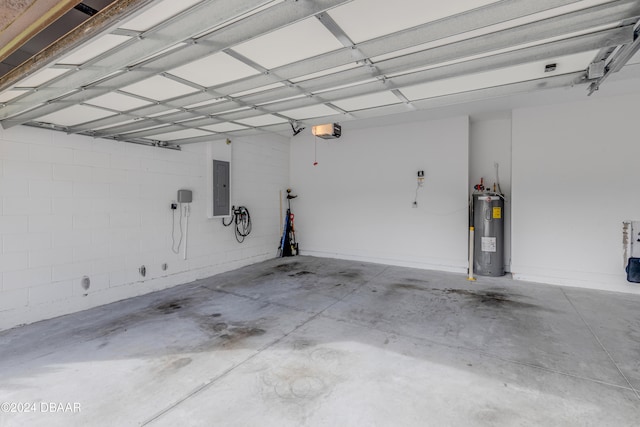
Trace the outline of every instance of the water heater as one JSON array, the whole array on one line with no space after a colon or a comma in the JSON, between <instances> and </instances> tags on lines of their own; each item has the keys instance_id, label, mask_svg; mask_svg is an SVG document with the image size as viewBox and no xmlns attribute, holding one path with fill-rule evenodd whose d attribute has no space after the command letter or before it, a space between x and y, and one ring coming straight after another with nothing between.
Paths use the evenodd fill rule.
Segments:
<instances>
[{"instance_id":1,"label":"water heater","mask_svg":"<svg viewBox=\"0 0 640 427\"><path fill-rule=\"evenodd\" d=\"M485 192L477 192L473 194L473 220L475 229L474 238L474 270L478 275L489 276L501 276L505 274L504 263L504 200L503 196L497 193Z\"/></svg>"}]
</instances>

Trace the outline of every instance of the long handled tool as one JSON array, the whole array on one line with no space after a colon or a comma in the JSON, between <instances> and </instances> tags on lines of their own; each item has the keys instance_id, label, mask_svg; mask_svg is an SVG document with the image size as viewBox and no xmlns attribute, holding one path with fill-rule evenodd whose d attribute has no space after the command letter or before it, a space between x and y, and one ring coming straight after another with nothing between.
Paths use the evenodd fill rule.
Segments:
<instances>
[{"instance_id":1,"label":"long handled tool","mask_svg":"<svg viewBox=\"0 0 640 427\"><path fill-rule=\"evenodd\" d=\"M278 257L294 256L298 254L298 245L295 239L294 219L294 215L291 211L291 199L298 197L295 195L291 195L291 189L287 189L287 197L288 207L285 216L282 236L278 250Z\"/></svg>"},{"instance_id":2,"label":"long handled tool","mask_svg":"<svg viewBox=\"0 0 640 427\"><path fill-rule=\"evenodd\" d=\"M287 213L284 219L283 231L280 243L278 250L278 257L283 257L284 255L284 249L285 247L288 230L289 214L289 210L287 210Z\"/></svg>"}]
</instances>

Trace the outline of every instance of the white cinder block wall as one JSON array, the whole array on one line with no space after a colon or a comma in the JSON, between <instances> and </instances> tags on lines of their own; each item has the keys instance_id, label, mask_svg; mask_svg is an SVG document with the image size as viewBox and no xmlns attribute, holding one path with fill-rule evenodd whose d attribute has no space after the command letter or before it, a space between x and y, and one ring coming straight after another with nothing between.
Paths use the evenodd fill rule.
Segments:
<instances>
[{"instance_id":1,"label":"white cinder block wall","mask_svg":"<svg viewBox=\"0 0 640 427\"><path fill-rule=\"evenodd\" d=\"M520 279L624 292L640 293L640 285L627 282L623 266L622 222L626 220L640 220L640 198L638 193L640 148L638 141L637 110L637 96L600 97L595 95L580 102L519 109L513 111L513 258L512 269L515 278Z\"/></svg>"},{"instance_id":2,"label":"white cinder block wall","mask_svg":"<svg viewBox=\"0 0 640 427\"><path fill-rule=\"evenodd\" d=\"M279 191L289 184L289 140L275 136L236 139L232 144L232 176L233 202L249 207L253 223L253 231L243 244L237 244L231 228L224 228L218 219L206 219L207 165L207 144L187 145L181 152L77 136L25 127L0 131L0 236L2 251L0 255L0 329L72 312L172 286L273 257L279 237ZM180 188L192 189L194 199L189 225L188 260L171 252L171 202ZM80 286L83 275L90 278L90 287L87 292ZM138 268L146 265L147 277L140 276ZM166 272L160 267L164 263L169 264Z\"/></svg>"},{"instance_id":3,"label":"white cinder block wall","mask_svg":"<svg viewBox=\"0 0 640 427\"><path fill-rule=\"evenodd\" d=\"M468 221L468 173L469 125L468 116L440 120L413 122L397 125L357 129L345 121L342 138L335 140L317 140L317 164L314 168L314 138L308 131L291 139L291 185L298 197L292 204L295 217L296 233L302 254L360 260L405 266L460 272L466 272ZM411 208L416 192L418 170L425 170L425 186L418 190L418 208Z\"/></svg>"}]
</instances>

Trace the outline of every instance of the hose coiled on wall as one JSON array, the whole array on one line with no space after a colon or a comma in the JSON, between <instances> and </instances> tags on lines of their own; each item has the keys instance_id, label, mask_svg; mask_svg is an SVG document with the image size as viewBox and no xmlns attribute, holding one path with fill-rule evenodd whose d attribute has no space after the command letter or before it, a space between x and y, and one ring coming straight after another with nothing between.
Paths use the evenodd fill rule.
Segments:
<instances>
[{"instance_id":1,"label":"hose coiled on wall","mask_svg":"<svg viewBox=\"0 0 640 427\"><path fill-rule=\"evenodd\" d=\"M229 226L235 223L235 236L238 243L242 243L244 240L250 233L252 229L252 224L249 211L245 206L241 206L237 207L233 206L232 209L232 213L230 221L226 223L223 217L222 222L224 226Z\"/></svg>"}]
</instances>

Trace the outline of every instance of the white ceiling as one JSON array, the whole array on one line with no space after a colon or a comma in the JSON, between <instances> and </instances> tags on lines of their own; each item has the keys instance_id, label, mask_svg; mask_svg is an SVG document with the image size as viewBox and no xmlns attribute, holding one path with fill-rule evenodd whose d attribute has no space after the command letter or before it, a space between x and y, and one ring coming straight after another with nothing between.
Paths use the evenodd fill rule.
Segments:
<instances>
[{"instance_id":1,"label":"white ceiling","mask_svg":"<svg viewBox=\"0 0 640 427\"><path fill-rule=\"evenodd\" d=\"M185 1L164 0L154 2L95 37L0 92L0 122L4 128L24 124L92 136L174 148L182 144L268 132L291 135L291 127L411 111L549 88L582 85L585 98L590 84L598 85L600 81L586 73L591 63L602 61L614 72L621 68L637 49L634 34L640 13L640 0L473 0L446 2L438 0L394 0L392 8L387 0L191 0ZM545 71L546 64L556 64L555 70ZM629 63L638 63L637 54Z\"/></svg>"}]
</instances>

